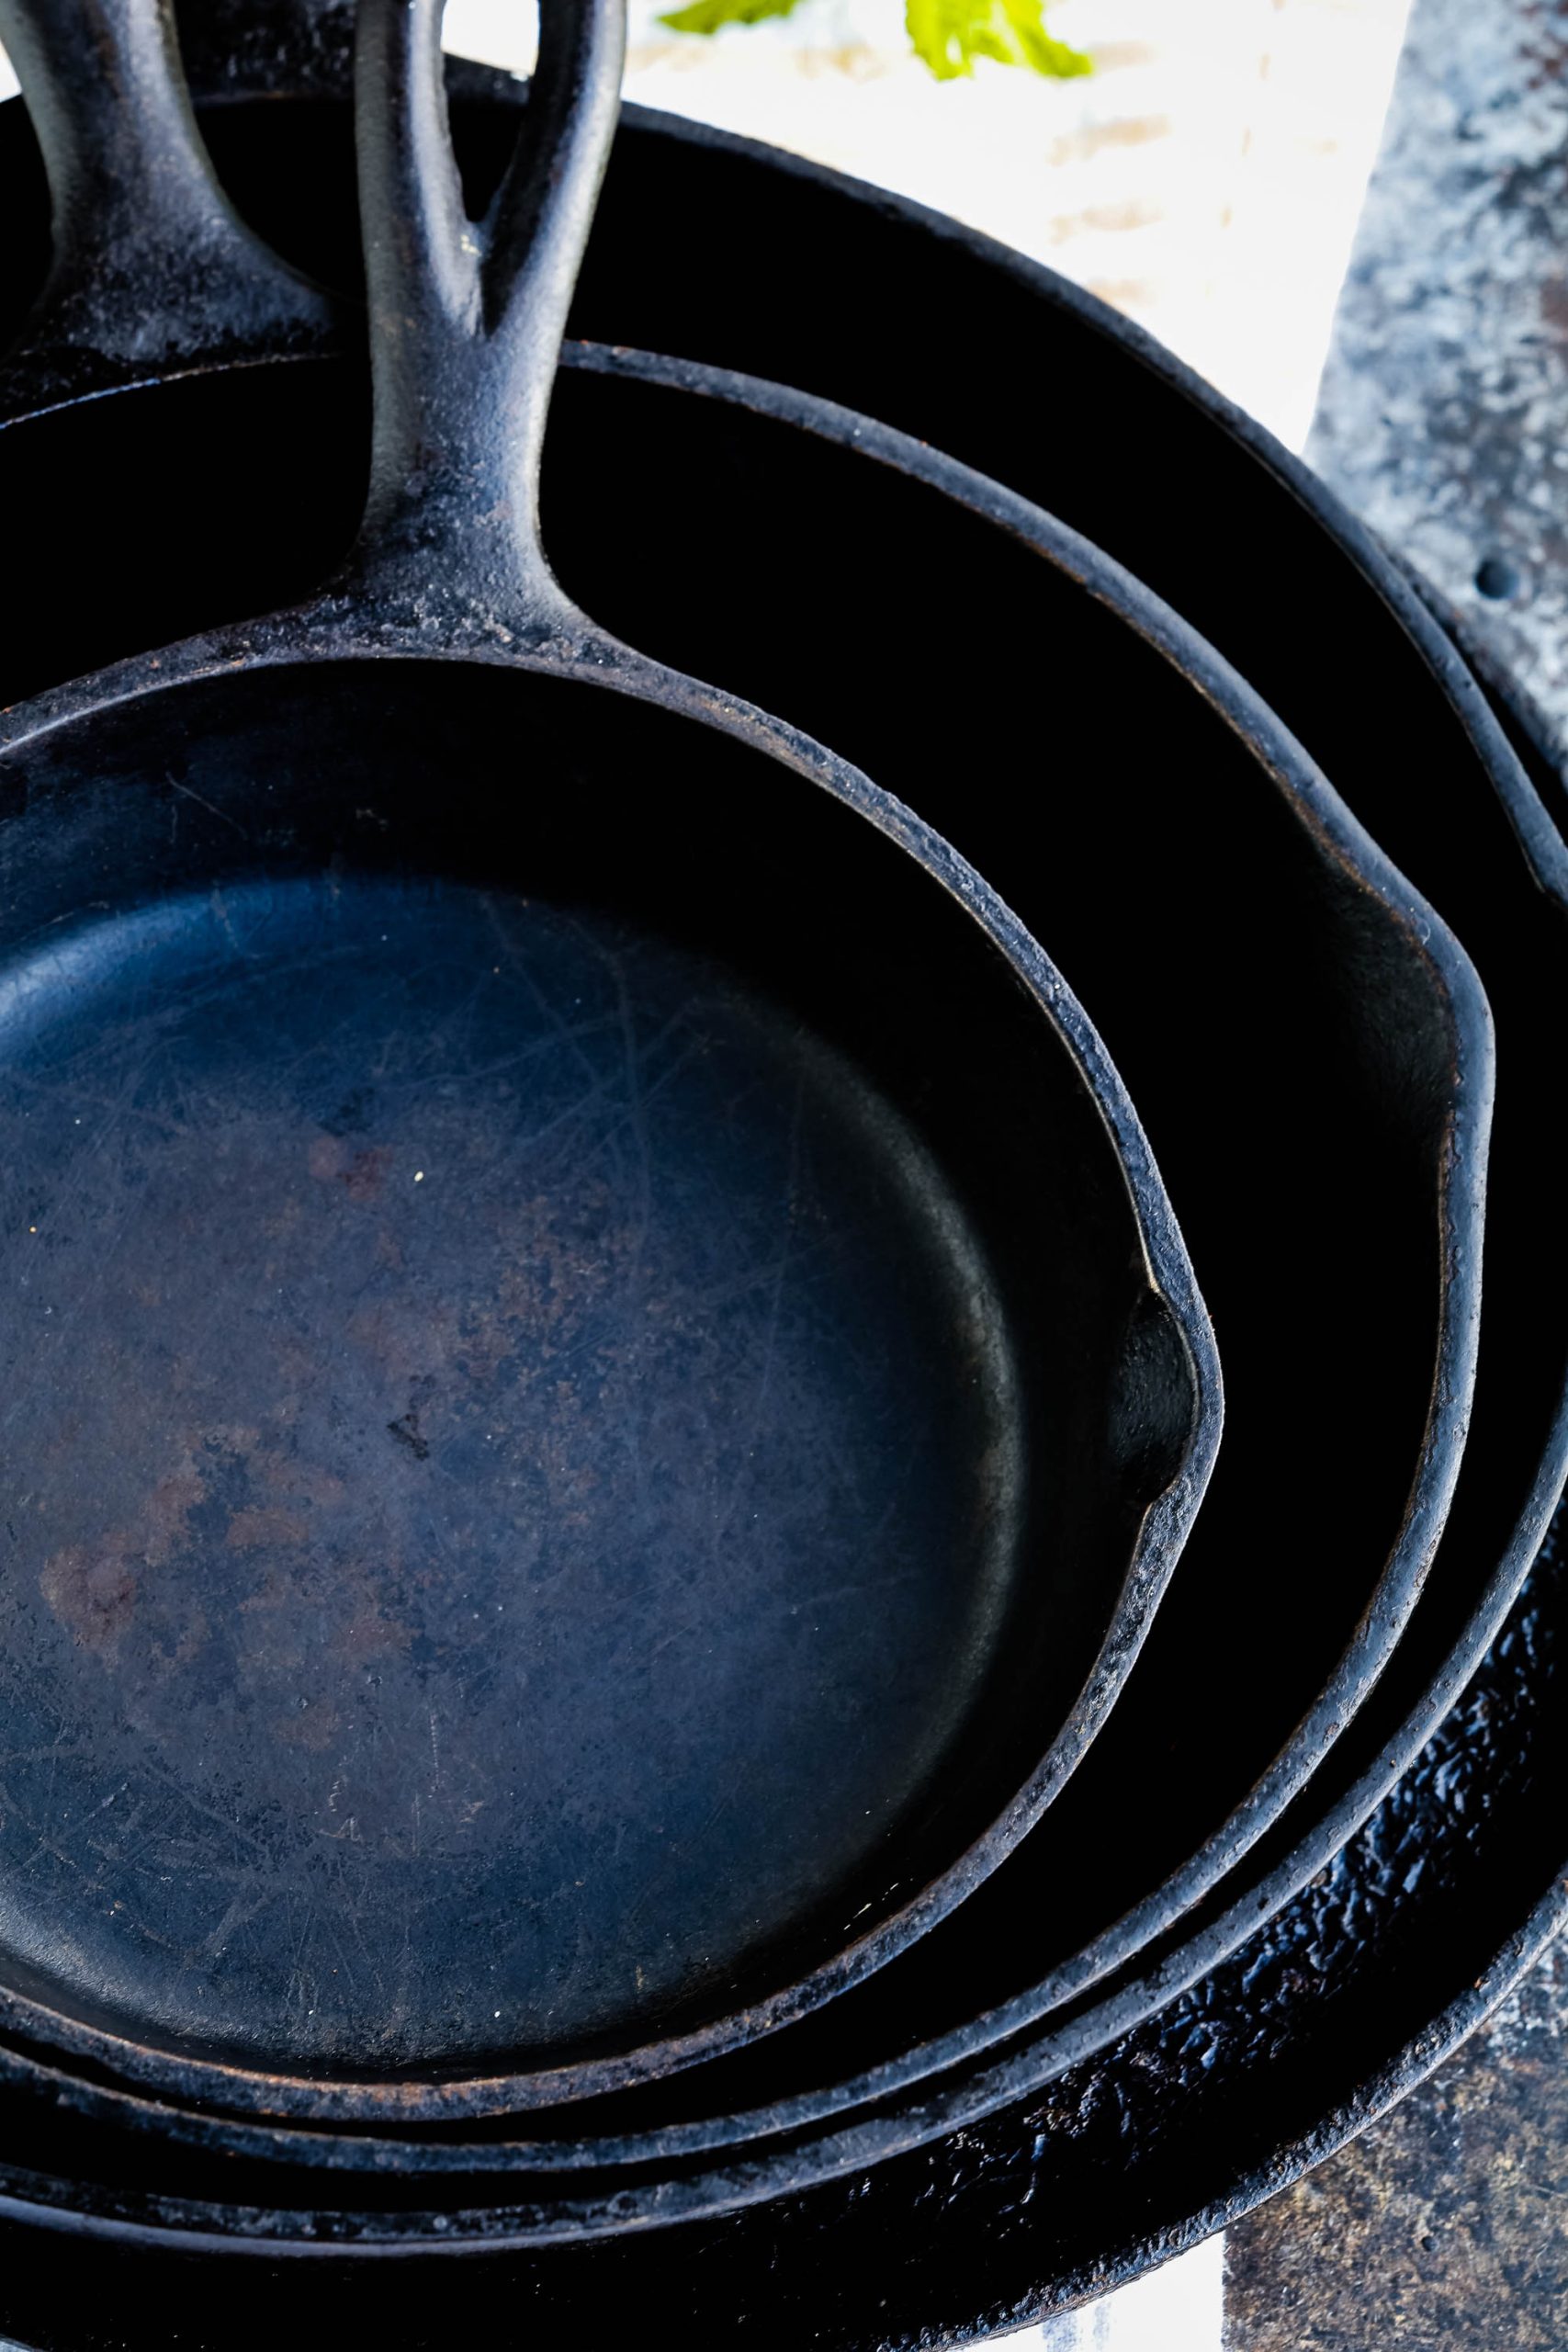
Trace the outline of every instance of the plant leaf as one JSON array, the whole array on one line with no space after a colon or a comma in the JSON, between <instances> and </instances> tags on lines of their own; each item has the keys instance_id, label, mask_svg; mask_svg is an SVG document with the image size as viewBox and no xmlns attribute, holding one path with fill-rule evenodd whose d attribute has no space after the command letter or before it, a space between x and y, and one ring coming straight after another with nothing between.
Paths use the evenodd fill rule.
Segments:
<instances>
[{"instance_id":1,"label":"plant leaf","mask_svg":"<svg viewBox=\"0 0 1568 2352\"><path fill-rule=\"evenodd\" d=\"M971 75L977 57L1028 69L1050 78L1070 78L1092 72L1092 59L1045 31L1043 0L907 0L906 20L912 45L935 77L944 80ZM659 22L679 32L710 36L729 24L751 24L792 15L800 0L691 0L689 5L660 16Z\"/></svg>"},{"instance_id":2,"label":"plant leaf","mask_svg":"<svg viewBox=\"0 0 1568 2352\"><path fill-rule=\"evenodd\" d=\"M1054 78L1068 78L1091 73L1092 62L1087 54L1049 35L1043 24L1043 0L907 0L906 21L913 47L935 77L943 80L971 75L976 57L983 57Z\"/></svg>"},{"instance_id":3,"label":"plant leaf","mask_svg":"<svg viewBox=\"0 0 1568 2352\"><path fill-rule=\"evenodd\" d=\"M693 4L660 17L659 22L678 31L711 35L728 23L753 24L769 18L788 17L798 4L798 0L691 0Z\"/></svg>"}]
</instances>

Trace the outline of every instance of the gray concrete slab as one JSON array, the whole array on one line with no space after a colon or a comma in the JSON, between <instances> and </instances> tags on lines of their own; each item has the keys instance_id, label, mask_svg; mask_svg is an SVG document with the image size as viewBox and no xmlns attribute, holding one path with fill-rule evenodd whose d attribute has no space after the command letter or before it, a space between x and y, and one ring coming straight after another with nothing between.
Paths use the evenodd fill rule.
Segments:
<instances>
[{"instance_id":1,"label":"gray concrete slab","mask_svg":"<svg viewBox=\"0 0 1568 2352\"><path fill-rule=\"evenodd\" d=\"M1341 299L1307 456L1353 507L1419 566L1546 708L1568 744L1568 5L1557 0L1416 0L1387 123Z\"/></svg>"}]
</instances>

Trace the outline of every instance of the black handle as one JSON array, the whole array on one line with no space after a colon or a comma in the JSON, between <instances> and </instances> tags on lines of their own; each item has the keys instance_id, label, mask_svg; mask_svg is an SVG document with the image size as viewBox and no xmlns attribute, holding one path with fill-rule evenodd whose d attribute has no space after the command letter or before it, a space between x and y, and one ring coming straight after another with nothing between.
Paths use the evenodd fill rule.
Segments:
<instances>
[{"instance_id":1,"label":"black handle","mask_svg":"<svg viewBox=\"0 0 1568 2352\"><path fill-rule=\"evenodd\" d=\"M569 308L617 121L626 32L625 0L543 0L539 54L517 150L484 223L468 220L450 141L440 43L444 0L360 0L355 52L355 116L371 332L375 424L370 496L352 572L372 593L432 617L479 619L503 631L552 621L565 607L539 545L537 498L543 433Z\"/></svg>"},{"instance_id":2,"label":"black handle","mask_svg":"<svg viewBox=\"0 0 1568 2352\"><path fill-rule=\"evenodd\" d=\"M0 38L11 56L44 158L52 201L54 255L50 279L17 348L24 356L51 348L90 352L128 368L197 364L221 352L237 358L321 340L330 323L327 300L244 226L216 182L193 112L180 61L172 0L0 0Z\"/></svg>"}]
</instances>

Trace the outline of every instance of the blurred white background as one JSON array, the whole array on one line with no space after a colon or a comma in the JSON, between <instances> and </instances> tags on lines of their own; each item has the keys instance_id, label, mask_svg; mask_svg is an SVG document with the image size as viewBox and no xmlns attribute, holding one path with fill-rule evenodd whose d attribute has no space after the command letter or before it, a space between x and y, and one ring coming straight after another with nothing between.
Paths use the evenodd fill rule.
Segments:
<instances>
[{"instance_id":1,"label":"blurred white background","mask_svg":"<svg viewBox=\"0 0 1568 2352\"><path fill-rule=\"evenodd\" d=\"M633 0L629 97L773 141L951 212L1070 276L1136 318L1295 448L1305 439L1338 289L1382 123L1409 0L1053 0L1047 28L1094 57L1092 76L1055 83L983 61L972 79L937 83L908 51L899 0L800 0L793 16L705 39L671 32L658 21L669 0ZM532 55L534 10L528 0L449 0L446 42L459 52L523 70ZM0 58L0 95L15 86Z\"/></svg>"},{"instance_id":2,"label":"blurred white background","mask_svg":"<svg viewBox=\"0 0 1568 2352\"><path fill-rule=\"evenodd\" d=\"M972 80L937 83L908 51L900 0L800 0L793 16L703 39L669 32L658 19L673 0L633 0L628 96L774 142L951 212L1069 276L1134 316L1295 448L1305 440L1338 291L1386 108L1410 0L1053 0L1047 28L1093 56L1094 74L1061 83L982 62ZM518 0L449 0L447 44L465 54L521 67L532 52L532 10Z\"/></svg>"}]
</instances>

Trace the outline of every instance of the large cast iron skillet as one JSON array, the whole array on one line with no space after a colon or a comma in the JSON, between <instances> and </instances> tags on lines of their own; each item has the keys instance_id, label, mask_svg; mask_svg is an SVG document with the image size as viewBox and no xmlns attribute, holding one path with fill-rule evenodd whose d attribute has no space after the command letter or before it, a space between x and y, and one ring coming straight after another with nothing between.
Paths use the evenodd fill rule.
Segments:
<instances>
[{"instance_id":1,"label":"large cast iron skillet","mask_svg":"<svg viewBox=\"0 0 1568 2352\"><path fill-rule=\"evenodd\" d=\"M476 2278L536 2325L601 2335L630 2326L653 2305L705 2341L741 2328L769 2346L905 2347L965 2341L1102 2290L1231 2219L1338 2144L1445 2055L1510 1984L1564 1917L1560 1792L1568 1759L1558 1679L1567 1560L1553 1539L1494 1651L1410 1772L1312 1888L1166 2012L1039 2095L917 2154L726 2221L484 2260ZM398 2346L434 2346L449 2335L455 2279L440 2258L249 2263L237 2281L230 2259L201 2249L236 2229L257 2250L367 2243L408 2230L406 2187L355 2185L358 2218L323 2208L321 2177L222 2159L227 2210L213 2205L215 2154L200 2150L180 2168L139 2132L125 2103L82 2122L70 2109L81 2085L30 2078L8 2096L0 2323L39 2346L162 2345L171 2326L212 2352L231 2341L237 2295L253 2327L375 2326ZM1509 900L1511 844L1478 795L1450 839L1450 855ZM446 2184L477 2201L442 2220L447 2235L505 2234L516 2213L482 2206L479 2184Z\"/></svg>"},{"instance_id":2,"label":"large cast iron skillet","mask_svg":"<svg viewBox=\"0 0 1568 2352\"><path fill-rule=\"evenodd\" d=\"M619 0L565 0L547 15L538 112L479 251L446 146L437 6L364 0L361 123L376 356L376 462L363 529L346 570L311 604L85 682L0 721L6 1413L14 1548L0 1603L7 1795L0 1843L0 1934L11 2001L111 2062L123 2041L176 2082L249 2066L259 2096L439 2115L454 2101L521 2106L665 2072L825 1999L959 1902L1055 1797L1123 1679L1209 1474L1220 1412L1210 1335L1169 1212L1121 1085L1059 977L971 871L893 800L795 732L608 639L556 586L536 537L538 451L566 306L618 108ZM1414 1030L1410 1149L1438 1162L1447 1424L1411 1514L1440 1525L1463 1418L1491 1045L1463 956L1381 873L1348 871L1368 973Z\"/></svg>"},{"instance_id":3,"label":"large cast iron skillet","mask_svg":"<svg viewBox=\"0 0 1568 2352\"><path fill-rule=\"evenodd\" d=\"M1227 1337L1243 1374L1248 1409L1235 1474L1224 1479L1182 1596L1182 1625L1157 1677L1144 1677L1153 1723L1133 1737L1134 1780L1168 1748L1174 1707L1195 1734L1200 1751L1179 1758L1176 1803L1113 1807L1129 1829L1111 1848L1096 1830L1086 1852L1032 1849L1030 1886L1051 1888L1059 1965L971 2034L981 2041L1101 1974L1198 1896L1267 1826L1354 1711L1399 1632L1430 1546L1442 1464L1430 1449L1381 1580L1376 1565L1396 1528L1429 1387L1419 1237L1387 1137L1382 1098L1408 1091L1397 1072L1368 1090L1358 1071L1387 1065L1374 995L1341 984L1366 961L1346 922L1325 933L1305 840L1292 847L1263 805L1237 816L1206 773L1202 817L1164 796L1127 848L1141 878L1122 877L1123 908L1141 890L1138 916L1149 957L1199 972L1200 941L1224 944L1224 965L1203 977L1213 1035L1229 1046L1194 1072L1160 1046L1145 1069L1167 1135L1188 1155L1188 1200L1238 1273L1227 1309ZM1232 1670L1223 1725L1185 1705L1193 1645L1212 1659L1213 1620L1252 1609L1250 1543L1261 1514L1270 1514L1292 1602L1266 1677ZM1055 599L1032 626L1055 647L1064 675L1101 676L1125 656L1077 584L1092 554L1037 518L1032 526L1062 573L1053 589L1037 586L1031 563L1021 590ZM1311 1339L1280 1350L1279 1302L1243 1263L1247 1251L1272 1252L1282 1218L1297 1236L1293 1280L1316 1302ZM1280 1482L1294 1477L1301 1421L1322 1409L1325 1378L1333 1381L1337 1477L1273 1519ZM1157 665L1121 756L1153 779L1170 765L1174 729L1192 729L1190 699L1162 700ZM1145 977L1099 922L1087 926L1080 948L1117 1002L1133 994L1122 1034L1147 1040ZM1117 862L1124 811L1091 793L1072 797L1079 864ZM1264 1189L1230 1143L1231 1089L1246 1066L1250 1148L1271 1160L1275 1181ZM1131 586L1100 571L1092 588L1158 639L1165 625ZM654 615L705 608L735 559L729 548L718 571L656 602ZM1246 857L1257 874L1281 859L1286 898L1236 888L1235 863ZM1439 1370L1432 1437L1462 1409L1462 1382ZM1179 755L1193 766L1235 759L1220 740L1208 751L1200 727ZM931 764L908 742L899 754L910 791L928 788ZM1201 650L1167 629L1162 642L1208 684ZM897 665L887 675L887 702L924 708ZM236 375L209 370L206 386L228 401ZM1079 926L1089 899L1075 889L1062 917ZM899 2061L913 2072L939 2061L936 2047ZM274 533L296 524L287 506L272 518ZM155 404L140 398L114 408L145 414ZM1396 1396L1411 1418L1392 1434ZM1217 697L1248 710L1221 678ZM1109 1928L1079 1961L1074 1945ZM798 692L798 653L782 684ZM341 420L325 402L321 437ZM908 2017L878 2003L877 2022ZM1007 740L998 708L991 741Z\"/></svg>"},{"instance_id":4,"label":"large cast iron skillet","mask_svg":"<svg viewBox=\"0 0 1568 2352\"><path fill-rule=\"evenodd\" d=\"M777 2188L865 2142L806 2143L800 2132L837 2109L876 2102L870 2144L883 2151L942 2116L971 2112L986 2047L1084 1989L1186 1907L1168 1887L1083 1948L1115 1871L1103 1859L1104 1786L1034 1837L963 1912L878 1981L748 2056L711 2065L663 2095L656 2120L632 2104L560 2117L557 2139L427 2142L321 2141L162 2120L204 2142L336 2167L540 2172L617 2163L660 2164L660 2181L623 2188L596 2213L590 2200L542 2199L527 2224L541 2232L625 2223L630 2213ZM919 583L901 587L898 529L1045 637L1064 624L1064 605L1027 594L1029 510L979 480L942 524L935 491L919 491L921 469L952 503L964 490L947 463L893 442L880 429L776 390L623 355L600 364L672 382L639 442L614 383L585 431L614 435L638 470L660 449L682 490L650 494L639 503L639 538L653 546L679 500L695 578L707 560L744 576L739 481L764 481L810 548L848 515L857 546L882 551L843 565L835 590L846 626L843 675L818 701L900 775L945 750L940 719L888 693L874 722L858 715L867 691L897 669L901 631L919 611ZM1442 1719L1491 1638L1518 1579L1518 1562L1507 1555L1452 1650L1438 1661L1403 1645L1365 1713L1274 1835L1193 1926L1168 1934L1154 1968L1132 1972L1112 1995L999 2054L988 2083L1053 2071L1125 2028L1217 1961L1324 1868ZM1519 979L1535 974L1548 1015L1562 987L1564 855L1543 870L1552 896L1539 888L1504 825L1480 882L1491 905L1487 938L1532 1057L1550 1049ZM1074 876L1119 837L1146 837L1154 872L1169 876L1172 856L1148 795L1107 790L1095 802L1103 842L1077 817L1066 865L1045 854L1043 805L1017 790L991 815L994 848L1010 848L1029 905L1070 925ZM812 605L787 576L761 609L752 585L743 602L751 623L763 612L781 678L839 610ZM671 2160L701 2149L788 2132L782 2145L755 2149L737 2174L669 2187ZM1110 1000L1159 1102L1160 1036L1151 1037L1139 972ZM654 627L669 579L651 569L627 594L626 616ZM1190 1894L1218 1880L1226 1858L1224 1840L1183 1864L1174 1883ZM596 589L612 584L592 533L565 540ZM705 498L691 492L699 450L725 455ZM824 438L811 465L790 454L807 422ZM1021 688L1015 715L1001 695L995 718L1027 726L1027 694ZM1532 1505L1542 1526L1556 1494L1548 1472ZM1536 1289L1502 1306L1522 1319L1540 1305ZM715 413L693 417L691 386L700 381ZM1473 863L1474 842L1462 837L1450 850L1459 870ZM1095 968L1098 984L1113 981L1114 942ZM894 2101L920 2075L945 2067L947 2075ZM849 617L872 610L879 627L852 631ZM899 470L880 488L869 458ZM1243 1848L1244 1830L1229 1825L1230 1860ZM1536 1107L1536 1137L1551 1130L1551 1112ZM1085 669L1069 629L1063 657ZM1128 672L1141 699L1154 684ZM1222 1124L1224 1103L1203 1105Z\"/></svg>"}]
</instances>

